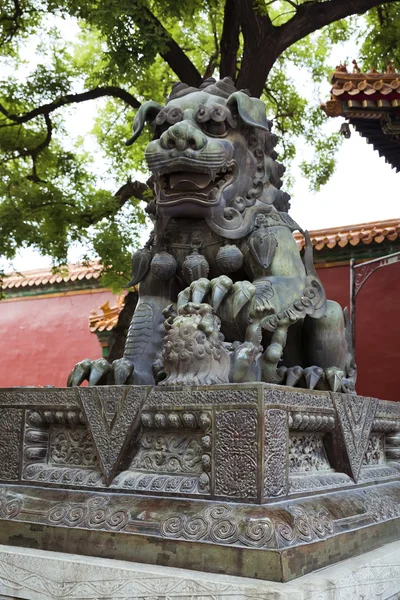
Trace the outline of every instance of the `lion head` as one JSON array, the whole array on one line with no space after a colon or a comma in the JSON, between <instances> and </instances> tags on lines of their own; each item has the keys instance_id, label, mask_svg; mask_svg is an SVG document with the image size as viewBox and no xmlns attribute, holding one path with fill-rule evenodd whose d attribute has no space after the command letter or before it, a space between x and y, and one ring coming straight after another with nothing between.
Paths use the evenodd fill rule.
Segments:
<instances>
[{"instance_id":1,"label":"lion head","mask_svg":"<svg viewBox=\"0 0 400 600\"><path fill-rule=\"evenodd\" d=\"M156 203L156 217L205 219L213 231L227 238L238 239L249 233L257 213L288 209L288 195L280 191L281 183L280 178L285 169L276 161L275 145L278 139L271 132L272 123L266 119L265 106L261 100L250 97L247 91L237 91L229 77L217 82L213 79L206 80L198 90L181 83L175 84L165 106L150 101L143 104L136 115L133 126L133 136L126 144L132 144L140 134L146 121L150 122L154 135L145 152L146 160L151 171Z\"/></svg>"}]
</instances>

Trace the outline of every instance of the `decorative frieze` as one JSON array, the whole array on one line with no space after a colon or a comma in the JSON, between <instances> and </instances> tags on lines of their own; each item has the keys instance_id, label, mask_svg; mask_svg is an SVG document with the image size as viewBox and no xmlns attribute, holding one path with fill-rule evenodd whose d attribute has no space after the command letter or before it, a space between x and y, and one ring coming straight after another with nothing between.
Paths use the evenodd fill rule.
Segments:
<instances>
[{"instance_id":1,"label":"decorative frieze","mask_svg":"<svg viewBox=\"0 0 400 600\"><path fill-rule=\"evenodd\" d=\"M21 432L23 415L23 411L19 409L8 407L0 410L0 480L6 480L14 481L19 479L19 466L21 447Z\"/></svg>"},{"instance_id":2,"label":"decorative frieze","mask_svg":"<svg viewBox=\"0 0 400 600\"><path fill-rule=\"evenodd\" d=\"M215 432L215 495L228 497L257 498L258 452L258 426L257 411L253 409L239 409L237 410L222 410L216 412Z\"/></svg>"}]
</instances>

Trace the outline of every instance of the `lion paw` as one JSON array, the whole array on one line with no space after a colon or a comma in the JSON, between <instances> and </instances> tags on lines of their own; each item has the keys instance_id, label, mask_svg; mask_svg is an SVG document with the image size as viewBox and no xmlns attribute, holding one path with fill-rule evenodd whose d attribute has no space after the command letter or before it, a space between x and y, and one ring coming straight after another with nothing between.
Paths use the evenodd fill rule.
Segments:
<instances>
[{"instance_id":1,"label":"lion paw","mask_svg":"<svg viewBox=\"0 0 400 600\"><path fill-rule=\"evenodd\" d=\"M123 385L128 383L133 373L134 367L130 361L124 358L118 359L111 364L104 358L95 360L85 359L77 363L68 377L67 387L71 387L80 386L84 381L88 381L89 386L102 385Z\"/></svg>"},{"instance_id":2,"label":"lion paw","mask_svg":"<svg viewBox=\"0 0 400 600\"><path fill-rule=\"evenodd\" d=\"M293 387L300 387L304 386L308 389L328 389L335 392L337 391L341 392L354 393L354 385L352 386L350 381L346 379L344 371L336 367L330 367L324 370L320 367L314 366L303 368L297 365L289 368L281 367L283 378L283 383L288 386Z\"/></svg>"},{"instance_id":3,"label":"lion paw","mask_svg":"<svg viewBox=\"0 0 400 600\"><path fill-rule=\"evenodd\" d=\"M216 312L223 306L224 316L235 319L241 310L251 302L256 292L256 287L248 281L241 281L233 283L229 277L222 275L210 281L205 278L201 278L195 281L178 295L177 306L178 310L189 302L196 303L200 303L204 302L213 307Z\"/></svg>"}]
</instances>

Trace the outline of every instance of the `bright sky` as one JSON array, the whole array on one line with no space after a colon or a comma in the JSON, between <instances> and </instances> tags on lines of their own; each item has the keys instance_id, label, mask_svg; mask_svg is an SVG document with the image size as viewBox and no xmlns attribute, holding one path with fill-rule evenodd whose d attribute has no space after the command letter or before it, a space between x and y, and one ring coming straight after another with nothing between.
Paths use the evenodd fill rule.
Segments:
<instances>
[{"instance_id":1,"label":"bright sky","mask_svg":"<svg viewBox=\"0 0 400 600\"><path fill-rule=\"evenodd\" d=\"M302 159L300 147L293 171L296 181L292 192L292 207L290 213L302 228L312 230L373 221L400 218L400 202L398 191L400 177L359 134L352 130L351 138L344 141L338 155L337 168L329 183L317 193L310 193L307 180L302 176L298 165ZM68 128L73 135L82 135L91 129L94 108L92 103L84 103L73 109L68 119ZM31 250L22 250L12 264L0 263L7 271L15 269L21 271L51 266L51 257L43 257ZM355 42L349 42L333 49L331 60L333 65L345 60L350 64L351 58L359 56ZM86 250L76 247L71 249L69 260L75 263ZM338 131L343 119L329 119L328 128L332 131ZM321 102L329 99L329 81L321 92ZM304 86L305 78L299 77L299 85ZM74 29L67 31L72 39L75 34ZM143 233L143 242L147 240L148 232ZM97 167L101 172L101 163ZM312 93L310 83L310 92L304 94Z\"/></svg>"}]
</instances>

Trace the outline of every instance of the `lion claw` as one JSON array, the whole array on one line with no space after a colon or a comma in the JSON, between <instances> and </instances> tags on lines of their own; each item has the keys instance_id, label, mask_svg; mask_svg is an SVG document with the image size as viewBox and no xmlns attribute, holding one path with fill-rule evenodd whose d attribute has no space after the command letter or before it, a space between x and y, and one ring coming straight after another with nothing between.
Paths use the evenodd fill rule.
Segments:
<instances>
[{"instance_id":1,"label":"lion claw","mask_svg":"<svg viewBox=\"0 0 400 600\"><path fill-rule=\"evenodd\" d=\"M115 385L123 385L127 383L131 376L134 370L134 366L133 366L132 362L125 358L121 358L115 360L112 365L112 369L114 373L114 377Z\"/></svg>"},{"instance_id":2,"label":"lion claw","mask_svg":"<svg viewBox=\"0 0 400 600\"><path fill-rule=\"evenodd\" d=\"M344 372L340 369L336 367L329 367L325 372L326 378L329 384L330 389L334 392L336 392L340 390L342 386L342 382L344 377Z\"/></svg>"},{"instance_id":3,"label":"lion claw","mask_svg":"<svg viewBox=\"0 0 400 600\"><path fill-rule=\"evenodd\" d=\"M234 319L242 309L254 296L256 292L256 287L248 281L244 281L240 282L236 282L233 286L232 291L233 289L232 315Z\"/></svg>"},{"instance_id":4,"label":"lion claw","mask_svg":"<svg viewBox=\"0 0 400 600\"><path fill-rule=\"evenodd\" d=\"M105 358L102 358L95 361L93 361L89 378L89 386L93 386L97 385L100 381L104 377L111 371L111 366Z\"/></svg>"},{"instance_id":5,"label":"lion claw","mask_svg":"<svg viewBox=\"0 0 400 600\"><path fill-rule=\"evenodd\" d=\"M90 375L91 369L93 362L91 359L84 359L76 364L71 372L68 377L67 383L67 387L72 387L79 386L84 382L82 381L88 380Z\"/></svg>"},{"instance_id":6,"label":"lion claw","mask_svg":"<svg viewBox=\"0 0 400 600\"><path fill-rule=\"evenodd\" d=\"M285 376L286 374L286 380L285 385L286 385L290 387L295 387L303 375L303 369L301 366L295 365L297 366L289 367L287 370Z\"/></svg>"},{"instance_id":7,"label":"lion claw","mask_svg":"<svg viewBox=\"0 0 400 600\"><path fill-rule=\"evenodd\" d=\"M211 304L215 311L217 311L222 301L232 288L233 284L232 280L228 277L224 275L220 276L211 280L212 295L211 293Z\"/></svg>"}]
</instances>

